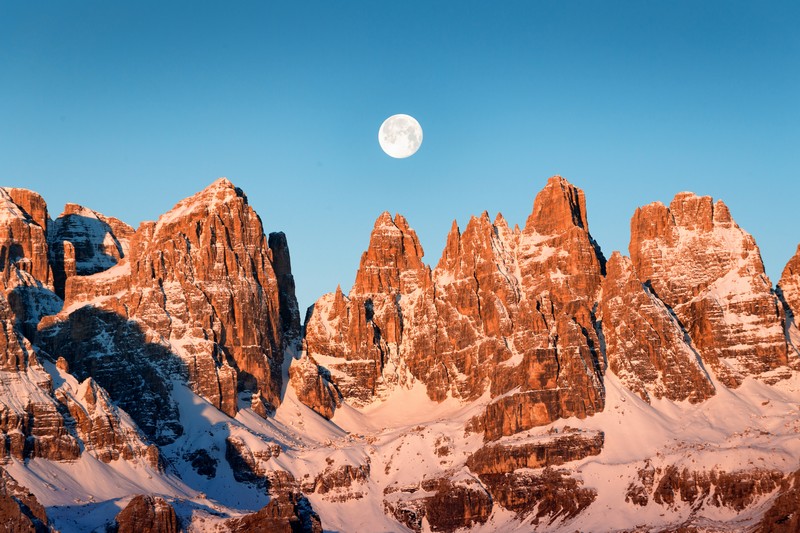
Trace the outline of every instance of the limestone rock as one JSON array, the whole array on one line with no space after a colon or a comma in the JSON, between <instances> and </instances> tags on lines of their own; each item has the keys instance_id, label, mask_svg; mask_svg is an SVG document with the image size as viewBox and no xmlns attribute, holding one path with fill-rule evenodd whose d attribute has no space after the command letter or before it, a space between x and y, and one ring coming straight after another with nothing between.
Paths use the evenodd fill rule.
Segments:
<instances>
[{"instance_id":1,"label":"limestone rock","mask_svg":"<svg viewBox=\"0 0 800 533\"><path fill-rule=\"evenodd\" d=\"M653 492L653 502L666 507L674 507L685 501L696 510L703 504L718 507L727 507L739 512L751 505L760 496L770 493L780 485L783 475L780 471L754 469L731 472L717 470L703 471L695 471L671 465L662 470L656 469L656 480Z\"/></svg>"},{"instance_id":2,"label":"limestone rock","mask_svg":"<svg viewBox=\"0 0 800 533\"><path fill-rule=\"evenodd\" d=\"M110 398L130 416L149 439L159 445L171 443L183 432L177 406L171 397L171 378L188 374L180 360L161 339L149 338L142 325L112 311L87 304L54 321L40 324L36 342L48 353L64 358L76 379L81 382L90 378L108 392Z\"/></svg>"},{"instance_id":3,"label":"limestone rock","mask_svg":"<svg viewBox=\"0 0 800 533\"><path fill-rule=\"evenodd\" d=\"M588 232L583 192L556 176L537 197L524 231L511 230L501 215L492 222L486 213L471 219L463 234L454 222L439 264L432 272L422 262L422 246L404 218L383 213L376 222L351 292L346 298L340 289L317 300L306 320L305 350L327 369L344 397L359 406L385 395L387 389L422 381L432 399L440 402L449 394L466 400L475 399L488 390L500 398L475 425L491 439L548 423L562 416L588 416L602 409L603 399L598 341L592 309L599 293L605 260Z\"/></svg>"},{"instance_id":4,"label":"limestone rock","mask_svg":"<svg viewBox=\"0 0 800 533\"><path fill-rule=\"evenodd\" d=\"M62 302L53 292L53 275L48 256L47 229L48 220L46 204L39 194L23 189L12 189L0 188L0 285L15 316L16 323L21 333L31 338L41 317L50 314L56 313L61 307Z\"/></svg>"},{"instance_id":5,"label":"limestone rock","mask_svg":"<svg viewBox=\"0 0 800 533\"><path fill-rule=\"evenodd\" d=\"M50 258L53 267L55 292L63 298L66 280L74 275L85 276L104 271L119 263L129 253L129 242L134 233L134 229L118 219L105 216L90 209L74 204L67 204L62 214L52 222L48 234Z\"/></svg>"},{"instance_id":6,"label":"limestone rock","mask_svg":"<svg viewBox=\"0 0 800 533\"><path fill-rule=\"evenodd\" d=\"M312 483L304 484L303 491L323 495L327 501L342 502L361 499L370 488L366 485L370 478L370 464L368 463L358 465L346 464L334 468L331 464L322 472L315 476Z\"/></svg>"},{"instance_id":7,"label":"limestone rock","mask_svg":"<svg viewBox=\"0 0 800 533\"><path fill-rule=\"evenodd\" d=\"M569 472L547 468L541 471L521 471L512 473L494 474L483 474L480 479L487 487L495 503L521 516L535 515L532 522L561 520L575 517L596 499L598 493L593 489L582 487L582 482L569 476Z\"/></svg>"},{"instance_id":8,"label":"limestone rock","mask_svg":"<svg viewBox=\"0 0 800 533\"><path fill-rule=\"evenodd\" d=\"M783 302L786 313L786 334L789 347L789 363L795 370L800 370L800 246L799 244L796 253L789 261L784 269L776 291Z\"/></svg>"},{"instance_id":9,"label":"limestone rock","mask_svg":"<svg viewBox=\"0 0 800 533\"><path fill-rule=\"evenodd\" d=\"M155 223L143 223L131 240L131 290L128 300L129 314L168 341L181 357L193 390L233 417L237 410L236 391L258 392L267 405L277 406L280 400L282 362L284 346L280 316L280 293L269 246L259 217L250 206L243 192L226 179L221 178L199 193L182 201Z\"/></svg>"},{"instance_id":10,"label":"limestone rock","mask_svg":"<svg viewBox=\"0 0 800 533\"><path fill-rule=\"evenodd\" d=\"M561 465L565 463L601 453L604 442L604 434L600 432L582 432L575 430L523 439L519 442L509 441L486 444L469 457L466 464L476 475L510 473L522 468L534 469Z\"/></svg>"},{"instance_id":11,"label":"limestone rock","mask_svg":"<svg viewBox=\"0 0 800 533\"><path fill-rule=\"evenodd\" d=\"M787 364L787 345L783 329L783 310L765 273L759 250L753 238L734 222L726 205L721 200L714 203L710 197L700 197L690 193L678 193L668 207L656 202L636 210L631 222L630 255L640 280L649 286L653 293L671 309L685 329L703 360L727 386L737 387L746 376L761 374Z\"/></svg>"},{"instance_id":12,"label":"limestone rock","mask_svg":"<svg viewBox=\"0 0 800 533\"><path fill-rule=\"evenodd\" d=\"M335 409L341 405L342 399L341 394L335 384L331 383L331 375L321 368L312 357L307 355L297 360L292 360L289 370L290 382L301 402L328 420L333 416Z\"/></svg>"},{"instance_id":13,"label":"limestone rock","mask_svg":"<svg viewBox=\"0 0 800 533\"><path fill-rule=\"evenodd\" d=\"M0 387L4 393L0 395L0 461L13 457L20 460L36 457L58 460L75 460L80 454L79 444L70 431L56 401L52 395L53 386L51 378L41 365L32 345L15 326L16 317L0 292Z\"/></svg>"},{"instance_id":14,"label":"limestone rock","mask_svg":"<svg viewBox=\"0 0 800 533\"><path fill-rule=\"evenodd\" d=\"M755 530L759 533L792 533L800 530L800 494L800 470L789 475L781 482L780 491L765 514Z\"/></svg>"},{"instance_id":15,"label":"limestone rock","mask_svg":"<svg viewBox=\"0 0 800 533\"><path fill-rule=\"evenodd\" d=\"M791 311L795 320L795 324L800 316L800 245L798 245L796 253L789 261L785 267L778 285L781 295Z\"/></svg>"},{"instance_id":16,"label":"limestone rock","mask_svg":"<svg viewBox=\"0 0 800 533\"><path fill-rule=\"evenodd\" d=\"M475 527L485 523L491 514L493 503L490 495L477 479L467 475L461 475L450 472L449 475L424 480L416 487L405 487L401 490L391 486L385 491L384 504L386 511L407 527L415 531L422 531L424 519L429 524L431 531L452 532L460 529Z\"/></svg>"},{"instance_id":17,"label":"limestone rock","mask_svg":"<svg viewBox=\"0 0 800 533\"><path fill-rule=\"evenodd\" d=\"M302 497L289 496L284 498L275 498L259 511L240 518L225 521L225 530L234 533L247 533L258 531L281 533L322 533L322 526L319 517L313 510L307 499Z\"/></svg>"},{"instance_id":18,"label":"limestone rock","mask_svg":"<svg viewBox=\"0 0 800 533\"><path fill-rule=\"evenodd\" d=\"M131 416L150 439L161 445L171 442L182 433L177 409L170 392L174 379L187 382L192 390L226 413L235 417L238 393L249 393L255 411L265 415L279 403L284 348L295 342L300 328L288 249L284 235L274 233L269 244L260 221L243 192L222 177L197 194L182 201L156 222L144 222L135 233L118 221L78 207L69 208L58 226L76 250L84 249L85 255L120 261L112 267L97 273L79 272L65 280L65 310L39 323L38 340L50 353L64 357L79 380L91 377Z\"/></svg>"},{"instance_id":19,"label":"limestone rock","mask_svg":"<svg viewBox=\"0 0 800 533\"><path fill-rule=\"evenodd\" d=\"M607 263L607 275L603 283L603 292L600 308L609 367L627 387L649 402L651 397L658 398L664 397L677 401L687 400L696 403L711 397L715 392L712 384L680 324L670 311L638 277L630 259L615 252Z\"/></svg>"},{"instance_id":20,"label":"limestone rock","mask_svg":"<svg viewBox=\"0 0 800 533\"><path fill-rule=\"evenodd\" d=\"M49 521L45 509L34 495L25 488L19 485L15 479L0 467L0 520L4 531L12 533L47 533L54 531L49 525Z\"/></svg>"},{"instance_id":21,"label":"limestone rock","mask_svg":"<svg viewBox=\"0 0 800 533\"><path fill-rule=\"evenodd\" d=\"M39 194L23 189L0 188L0 278L7 290L20 284L35 285L49 289L53 289L53 278L48 257L47 230L48 218L46 204Z\"/></svg>"},{"instance_id":22,"label":"limestone rock","mask_svg":"<svg viewBox=\"0 0 800 533\"><path fill-rule=\"evenodd\" d=\"M266 490L271 489L270 475L274 473L266 466L271 458L279 456L282 448L276 444L263 444L260 449L256 449L237 436L228 436L225 441L226 447L225 458L234 474L234 479L241 483L248 483ZM294 491L294 480L292 479L291 486Z\"/></svg>"},{"instance_id":23,"label":"limestone rock","mask_svg":"<svg viewBox=\"0 0 800 533\"><path fill-rule=\"evenodd\" d=\"M295 282L292 274L290 253L286 237L283 232L274 232L269 234L268 243L272 259L273 267L277 280L277 284L279 292L280 316L282 327L282 332L287 342L300 341L301 327L299 309L295 293Z\"/></svg>"},{"instance_id":24,"label":"limestone rock","mask_svg":"<svg viewBox=\"0 0 800 533\"><path fill-rule=\"evenodd\" d=\"M183 531L174 509L167 501L162 498L146 495L140 495L133 498L121 512L116 516L114 529L116 533L176 533Z\"/></svg>"},{"instance_id":25,"label":"limestone rock","mask_svg":"<svg viewBox=\"0 0 800 533\"><path fill-rule=\"evenodd\" d=\"M130 460L141 459L153 468L159 468L159 455L157 446L148 446L136 428L125 422L118 408L112 404L107 392L103 389L91 378L88 378L75 390L63 385L56 392L56 397L67 409L75 422L75 428L86 450L105 463L120 459Z\"/></svg>"},{"instance_id":26,"label":"limestone rock","mask_svg":"<svg viewBox=\"0 0 800 533\"><path fill-rule=\"evenodd\" d=\"M405 361L400 354L405 325L402 305L398 303L404 294L424 291L430 284L430 271L421 261L423 252L416 235L402 216L396 215L394 219L386 212L377 219L371 235L369 248L364 252L351 295L346 299L338 287L335 294L326 295L315 304L307 321L304 342L306 351L333 373L341 392L357 404L371 402L380 391L399 383L408 383Z\"/></svg>"}]
</instances>

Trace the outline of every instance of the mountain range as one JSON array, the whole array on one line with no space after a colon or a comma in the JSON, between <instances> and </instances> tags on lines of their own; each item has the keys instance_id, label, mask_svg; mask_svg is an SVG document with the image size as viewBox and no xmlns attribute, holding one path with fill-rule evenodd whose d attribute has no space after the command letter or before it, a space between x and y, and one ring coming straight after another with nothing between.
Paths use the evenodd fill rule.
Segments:
<instances>
[{"instance_id":1,"label":"mountain range","mask_svg":"<svg viewBox=\"0 0 800 533\"><path fill-rule=\"evenodd\" d=\"M463 230L454 221L437 264L431 267L408 220L386 212L378 215L351 289L324 294L300 317L286 235L266 232L243 191L223 177L137 230L115 218L71 203L53 220L41 195L25 189L0 188L0 518L7 531L177 532L582 531L647 532L800 531L800 283L800 245L776 285L766 275L758 246L721 201L681 191L668 206L655 202L633 212L628 253L605 255L590 233L583 191L556 175L538 193L524 227L511 227L500 214L473 216Z\"/></svg>"}]
</instances>

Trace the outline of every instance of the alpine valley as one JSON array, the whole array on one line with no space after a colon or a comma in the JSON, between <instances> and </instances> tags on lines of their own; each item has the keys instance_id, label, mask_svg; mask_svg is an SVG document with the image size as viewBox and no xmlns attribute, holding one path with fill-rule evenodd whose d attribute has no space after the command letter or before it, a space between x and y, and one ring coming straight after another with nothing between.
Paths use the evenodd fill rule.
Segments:
<instances>
[{"instance_id":1,"label":"alpine valley","mask_svg":"<svg viewBox=\"0 0 800 533\"><path fill-rule=\"evenodd\" d=\"M453 223L437 264L426 264L418 237L403 215L379 214L349 294L338 288L313 303L301 323L285 234L266 232L244 193L224 177L139 229L74 203L53 220L41 195L25 189L0 188L0 521L12 532L363 532L450 531L645 532L800 532L800 296L800 246L776 284L767 278L755 239L736 224L724 202L683 192L667 206L656 202L633 212L628 254L605 255L590 234L583 192L557 175L537 194L524 228L512 227L501 217L473 216L464 229Z\"/></svg>"}]
</instances>

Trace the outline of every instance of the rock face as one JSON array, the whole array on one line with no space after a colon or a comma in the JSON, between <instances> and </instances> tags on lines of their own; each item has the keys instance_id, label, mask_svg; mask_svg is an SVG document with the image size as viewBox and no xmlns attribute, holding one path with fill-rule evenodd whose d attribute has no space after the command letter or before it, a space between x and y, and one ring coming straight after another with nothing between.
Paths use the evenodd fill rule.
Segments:
<instances>
[{"instance_id":1,"label":"rock face","mask_svg":"<svg viewBox=\"0 0 800 533\"><path fill-rule=\"evenodd\" d=\"M318 516L312 511L307 499L285 498L275 498L258 512L239 518L230 520L225 523L225 530L234 533L246 533L258 531L281 533L322 533L322 526Z\"/></svg>"},{"instance_id":2,"label":"rock face","mask_svg":"<svg viewBox=\"0 0 800 533\"><path fill-rule=\"evenodd\" d=\"M293 360L289 369L290 383L303 403L322 416L328 419L332 418L336 408L341 406L342 398L338 389L331 381L330 374L320 367L312 357L306 355L298 360Z\"/></svg>"},{"instance_id":3,"label":"rock face","mask_svg":"<svg viewBox=\"0 0 800 533\"><path fill-rule=\"evenodd\" d=\"M161 498L144 495L140 495L133 498L128 504L115 518L114 533L177 533L182 530L174 509L167 501Z\"/></svg>"},{"instance_id":4,"label":"rock face","mask_svg":"<svg viewBox=\"0 0 800 533\"><path fill-rule=\"evenodd\" d=\"M284 344L280 316L279 290L270 250L259 218L249 205L243 192L223 177L199 193L179 203L156 223L144 223L131 241L131 292L129 298L129 315L142 322L177 349L186 367L189 381L193 389L227 414L233 415L237 412L236 393L241 390L258 392L263 400L273 407L279 404Z\"/></svg>"},{"instance_id":5,"label":"rock face","mask_svg":"<svg viewBox=\"0 0 800 533\"><path fill-rule=\"evenodd\" d=\"M399 215L393 220L389 213L383 213L376 222L370 240L370 246L362 256L354 287L349 297L345 298L339 288L316 303L306 325L305 346L308 354L318 354L325 359L319 362L331 371L342 394L356 404L366 404L395 384L406 383L409 378L404 360L399 353L405 327L402 307L399 302L403 294L424 290L430 283L430 272L421 262L423 253L415 232L409 228L405 219Z\"/></svg>"},{"instance_id":6,"label":"rock face","mask_svg":"<svg viewBox=\"0 0 800 533\"><path fill-rule=\"evenodd\" d=\"M15 316L15 323L23 335L31 337L41 317L59 311L61 304L59 299L53 292L53 276L48 257L47 230L48 218L46 205L41 196L29 190L0 188L0 284L5 292L5 296Z\"/></svg>"},{"instance_id":7,"label":"rock face","mask_svg":"<svg viewBox=\"0 0 800 533\"><path fill-rule=\"evenodd\" d=\"M800 495L800 469L784 479L781 483L781 488L777 497L762 519L755 531L762 533L792 533L800 530Z\"/></svg>"},{"instance_id":8,"label":"rock face","mask_svg":"<svg viewBox=\"0 0 800 533\"><path fill-rule=\"evenodd\" d=\"M186 373L179 360L164 343L148 339L147 332L140 324L114 312L90 305L84 305L66 315L58 316L40 325L37 341L48 353L64 358L74 376L82 382L90 378L108 392L110 398L130 416L149 439L160 446L174 441L182 432L178 409L170 394L170 379Z\"/></svg>"},{"instance_id":9,"label":"rock face","mask_svg":"<svg viewBox=\"0 0 800 533\"><path fill-rule=\"evenodd\" d=\"M554 177L537 197L524 231L511 230L500 215L493 223L486 214L471 219L463 234L454 223L438 266L431 272L422 262L422 246L404 218L384 213L378 218L348 298L339 290L320 299L312 308L306 324L305 349L329 371L344 397L357 405L369 403L393 388L421 380L431 398L440 402L449 394L466 400L475 399L488 390L497 399L474 424L490 440L569 416L585 417L603 408L599 346L592 309L600 288L605 260L588 232L583 193L562 178Z\"/></svg>"},{"instance_id":10,"label":"rock face","mask_svg":"<svg viewBox=\"0 0 800 533\"><path fill-rule=\"evenodd\" d=\"M48 239L49 221L45 202L35 193L19 189L0 189L1 212L0 233L6 237L3 265L5 291L0 294L0 390L0 429L3 433L0 445L0 460L41 458L58 461L70 461L79 458L83 450L106 462L119 458L141 459L154 467L158 467L158 450L147 446L135 426L112 404L105 391L89 379L80 387L65 365L44 367L50 356L31 343L42 315L60 311L61 301L52 291L53 277L49 259Z\"/></svg>"},{"instance_id":11,"label":"rock face","mask_svg":"<svg viewBox=\"0 0 800 533\"><path fill-rule=\"evenodd\" d=\"M66 280L75 275L86 276L107 270L121 261L129 252L129 241L134 233L134 229L114 217L107 217L90 209L74 204L67 204L63 213L53 222L48 231L49 251L54 277L55 292L63 298Z\"/></svg>"},{"instance_id":12,"label":"rock face","mask_svg":"<svg viewBox=\"0 0 800 533\"><path fill-rule=\"evenodd\" d=\"M468 528L484 524L492 513L492 498L483 486L472 476L455 476L451 473L448 477L423 480L416 488L404 487L403 491L389 490L385 495L384 504L386 511L392 515L402 524L415 531L422 531L424 520L429 524L431 531L453 532L462 528ZM410 498L406 492L413 490ZM415 495L418 490L421 494Z\"/></svg>"},{"instance_id":13,"label":"rock face","mask_svg":"<svg viewBox=\"0 0 800 533\"><path fill-rule=\"evenodd\" d=\"M79 264L114 266L96 274L82 269L65 280L65 311L39 324L39 342L51 353L64 356L79 379L93 378L132 417L147 436L159 444L170 443L181 434L178 409L171 398L171 378L182 376L194 391L231 417L238 411L237 393L248 392L262 416L279 404L284 347L295 341L300 328L289 254L284 235L275 234L268 243L260 221L242 191L223 178L197 194L181 202L156 222L144 222L134 234L118 221L81 208L69 209L56 226L82 257L91 257Z\"/></svg>"},{"instance_id":14,"label":"rock face","mask_svg":"<svg viewBox=\"0 0 800 533\"><path fill-rule=\"evenodd\" d=\"M0 518L4 531L15 533L48 533L54 530L49 526L49 521L44 508L33 494L18 484L16 480L3 469L0 469Z\"/></svg>"},{"instance_id":15,"label":"rock face","mask_svg":"<svg viewBox=\"0 0 800 533\"><path fill-rule=\"evenodd\" d=\"M88 378L76 388L63 385L54 393L59 402L66 407L75 422L75 429L86 450L102 461L108 463L119 459L132 460L140 458L154 469L160 468L158 448L154 445L147 446L136 428L117 407L113 405L106 391L97 385L93 378Z\"/></svg>"},{"instance_id":16,"label":"rock face","mask_svg":"<svg viewBox=\"0 0 800 533\"><path fill-rule=\"evenodd\" d=\"M535 510L533 523L537 525L541 521L573 518L593 503L597 495L595 490L583 487L580 481L570 476L568 471L547 468L538 473L525 472L498 474L486 474L481 478L491 493L495 502L509 510L523 515Z\"/></svg>"},{"instance_id":17,"label":"rock face","mask_svg":"<svg viewBox=\"0 0 800 533\"><path fill-rule=\"evenodd\" d=\"M0 188L0 273L4 286L9 289L21 284L26 285L36 285L51 289L53 288L53 277L48 259L47 230L48 217L46 204L40 195L29 190Z\"/></svg>"},{"instance_id":18,"label":"rock face","mask_svg":"<svg viewBox=\"0 0 800 533\"><path fill-rule=\"evenodd\" d=\"M508 473L524 468L532 469L556 466L601 453L604 442L604 435L601 431L586 434L576 431L568 431L561 434L557 433L532 439L526 439L521 442L490 443L485 445L469 457L466 463L470 470L478 475Z\"/></svg>"},{"instance_id":19,"label":"rock face","mask_svg":"<svg viewBox=\"0 0 800 533\"><path fill-rule=\"evenodd\" d=\"M36 457L58 460L71 460L80 456L80 449L77 439L72 435L53 395L52 379L41 365L32 345L15 326L16 317L0 292L0 366L0 432L0 462L13 457L20 460Z\"/></svg>"},{"instance_id":20,"label":"rock face","mask_svg":"<svg viewBox=\"0 0 800 533\"><path fill-rule=\"evenodd\" d=\"M783 478L782 472L759 469L744 470L729 472L718 470L692 470L671 465L665 468L654 468L648 464L639 471L639 481L628 486L626 501L645 507L651 500L657 504L669 508L674 508L686 502L696 512L705 506L726 507L740 513L755 502L759 497L770 493L780 486Z\"/></svg>"},{"instance_id":21,"label":"rock face","mask_svg":"<svg viewBox=\"0 0 800 533\"><path fill-rule=\"evenodd\" d=\"M776 291L784 303L786 314L786 333L789 344L789 365L796 370L800 370L800 246L799 244L796 253L789 261L784 269Z\"/></svg>"},{"instance_id":22,"label":"rock face","mask_svg":"<svg viewBox=\"0 0 800 533\"><path fill-rule=\"evenodd\" d=\"M778 285L781 295L791 311L796 323L797 323L797 317L800 316L800 246L799 244L796 253L789 261L785 267Z\"/></svg>"},{"instance_id":23,"label":"rock face","mask_svg":"<svg viewBox=\"0 0 800 533\"><path fill-rule=\"evenodd\" d=\"M699 197L691 193L680 193L674 198L669 207L656 203L637 209L631 222L630 252L633 265L639 277L674 313L688 334L703 360L726 386L737 387L745 376L759 375L787 364L787 346L783 325L784 317L783 310L765 273L759 250L753 238L736 225L726 205L721 200L714 203L710 197Z\"/></svg>"},{"instance_id":24,"label":"rock face","mask_svg":"<svg viewBox=\"0 0 800 533\"><path fill-rule=\"evenodd\" d=\"M630 259L614 252L607 265L607 275L603 283L603 293L600 308L609 367L627 387L649 402L651 397L680 401L685 400L696 403L711 397L715 392L710 380L703 369L702 364L680 324L667 307L653 293L649 286L640 281Z\"/></svg>"}]
</instances>

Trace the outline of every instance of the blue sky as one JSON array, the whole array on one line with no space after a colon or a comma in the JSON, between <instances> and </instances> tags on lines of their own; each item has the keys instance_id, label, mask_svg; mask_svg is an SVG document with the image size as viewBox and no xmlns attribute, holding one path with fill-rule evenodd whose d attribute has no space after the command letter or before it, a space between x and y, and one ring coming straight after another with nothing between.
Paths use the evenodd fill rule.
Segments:
<instances>
[{"instance_id":1,"label":"blue sky","mask_svg":"<svg viewBox=\"0 0 800 533\"><path fill-rule=\"evenodd\" d=\"M420 236L429 263L437 263L452 219L464 226L472 214L502 212L511 223L524 223L536 194L551 175L559 173L586 191L590 229L607 256L615 249L627 250L630 218L636 207L657 200L667 203L679 191L688 190L724 199L738 223L756 237L773 283L800 241L797 206L800 199L800 5L794 2L681 1L459 2L8 2L0 0L0 185L32 188L44 195L55 218L65 202L79 203L137 226L224 175L245 190L268 231L284 230L289 240L301 307L340 284L349 290L375 218L384 210L403 213ZM376 131L387 115L409 113L422 123L425 141L416 156L394 160L380 151Z\"/></svg>"}]
</instances>

